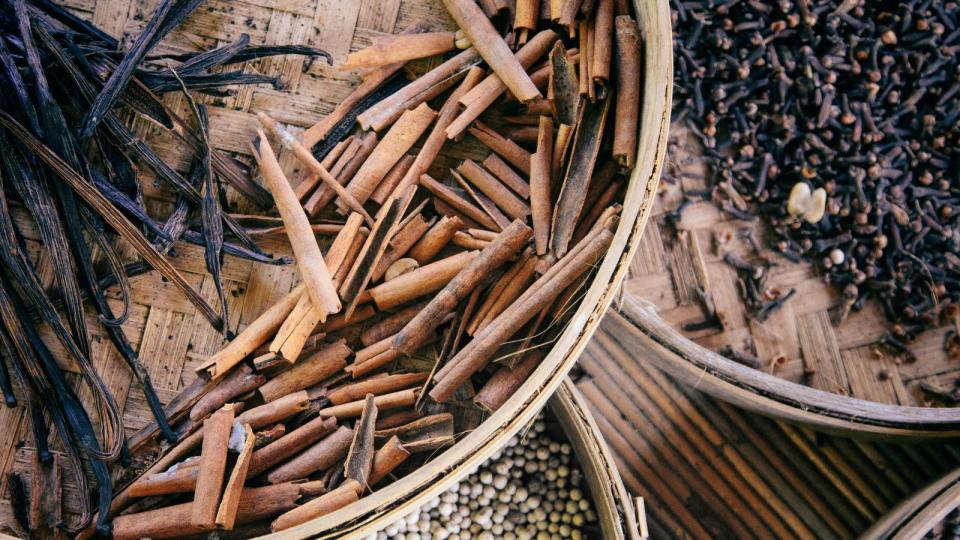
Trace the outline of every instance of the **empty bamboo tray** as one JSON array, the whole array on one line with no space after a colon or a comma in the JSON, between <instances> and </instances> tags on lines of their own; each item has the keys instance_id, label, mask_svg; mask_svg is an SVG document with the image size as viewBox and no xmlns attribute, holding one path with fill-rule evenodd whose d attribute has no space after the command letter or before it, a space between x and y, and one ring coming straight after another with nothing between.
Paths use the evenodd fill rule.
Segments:
<instances>
[{"instance_id":1,"label":"empty bamboo tray","mask_svg":"<svg viewBox=\"0 0 960 540\"><path fill-rule=\"evenodd\" d=\"M630 175L612 244L598 266L567 326L529 378L506 403L422 467L335 513L278 533L278 537L344 538L372 532L442 492L490 457L533 418L559 388L606 311L628 269L652 209L666 149L672 89L672 54L669 10L667 0L633 0L642 37L642 72L637 164ZM456 27L439 0L288 0L276 2L205 0L201 8L163 41L167 52L187 52L231 42L248 33L252 44L304 44L328 51L339 66L349 52L366 47L377 35L396 34L423 22L438 30ZM249 158L249 142L261 110L289 127L307 127L329 113L358 83L353 75L302 56L283 56L252 61L244 70L279 78L278 86L240 86L223 97L207 98L212 147ZM154 272L130 278L132 305L124 329L165 405L196 379L195 370L224 345L223 339L178 291ZM608 516L605 537L635 537L637 529L632 507L587 414L568 388L561 391L553 406L589 475L600 516ZM244 327L291 289L298 277L296 265L265 265L227 256L221 271L233 328ZM124 427L130 436L152 423L151 412L138 385L99 329L91 331L92 359L123 412ZM28 476L35 451L30 440L30 419L25 407L0 408L0 429L9 435L0 442L0 489L6 498L0 509L0 524L13 523L8 474L15 471ZM113 35L137 36L156 3L125 0L97 0L89 2L67 2L69 8ZM209 300L215 299L215 285L205 269L203 247L179 243L170 263ZM187 165L175 143L166 144L161 128L136 118L131 127L166 161L183 170ZM289 242L281 233L257 238L262 248L278 256L291 254ZM147 206L170 208L175 198L156 185L143 186ZM64 475L64 513L76 512L82 492ZM241 198L232 195L229 210L241 214L254 211ZM441 154L435 166L445 168L465 156ZM165 99L171 107L185 109L182 95L170 92ZM295 159L289 153L280 156L283 167L293 168Z\"/></svg>"},{"instance_id":2,"label":"empty bamboo tray","mask_svg":"<svg viewBox=\"0 0 960 540\"><path fill-rule=\"evenodd\" d=\"M873 437L955 437L960 434L960 410L927 399L920 384L951 389L958 373L955 361L949 359L943 349L945 327L922 333L910 346L916 361L898 360L897 355L877 345L889 328L879 306L868 302L862 311L853 311L837 326L831 320L842 299L824 281L811 263L789 261L773 249L763 219L748 222L730 218L709 201L689 202L678 218L670 213L680 204L681 191L703 190L707 184L698 144L680 125L671 127L669 160L650 224L645 230L640 248L610 322L620 340L635 343L634 353L679 379L718 398L767 415L841 433ZM795 288L796 294L764 322L749 315L737 289L737 271L724 261L723 254L730 251L744 260L772 260L766 287L784 292ZM723 328L683 328L684 324L703 320L695 291L701 286L712 298ZM759 368L750 367L718 353L726 347L743 352L759 363ZM758 254L750 234L761 248Z\"/></svg>"}]
</instances>

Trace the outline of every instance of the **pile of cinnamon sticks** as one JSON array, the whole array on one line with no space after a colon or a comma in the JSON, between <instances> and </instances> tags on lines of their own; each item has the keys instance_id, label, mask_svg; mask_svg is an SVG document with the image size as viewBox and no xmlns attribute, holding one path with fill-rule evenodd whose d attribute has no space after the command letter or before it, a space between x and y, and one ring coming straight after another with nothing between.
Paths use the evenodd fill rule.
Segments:
<instances>
[{"instance_id":1,"label":"pile of cinnamon sticks","mask_svg":"<svg viewBox=\"0 0 960 540\"><path fill-rule=\"evenodd\" d=\"M251 145L259 173L276 202L282 229L289 238L303 282L265 311L197 370L200 377L166 407L182 438L113 499L114 538L180 537L223 529L249 534L286 529L336 510L414 468L480 421L476 411L493 411L502 406L537 367L579 300L594 267L612 244L623 192L636 155L640 58L639 29L625 1L517 1L515 11L498 1L442 0L460 29L456 32L427 32L421 25L349 56L347 67L367 69L361 83L328 118L297 136L262 112ZM445 59L412 81L396 81L408 62L437 54ZM292 153L306 168L301 178L286 175L276 150ZM153 425L130 440L135 455L156 436ZM442 149L446 155L472 155L445 170L438 160ZM316 235L335 231L333 241L323 250ZM341 225L319 229L316 222L333 218Z\"/></svg>"}]
</instances>

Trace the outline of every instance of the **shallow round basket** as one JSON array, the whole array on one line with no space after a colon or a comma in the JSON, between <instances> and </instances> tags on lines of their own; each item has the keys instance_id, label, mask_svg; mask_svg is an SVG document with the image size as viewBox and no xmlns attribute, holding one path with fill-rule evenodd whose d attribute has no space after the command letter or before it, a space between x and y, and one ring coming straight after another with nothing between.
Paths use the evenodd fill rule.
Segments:
<instances>
[{"instance_id":1,"label":"shallow round basket","mask_svg":"<svg viewBox=\"0 0 960 540\"><path fill-rule=\"evenodd\" d=\"M636 167L631 173L620 220L612 245L599 266L582 302L565 329L539 366L515 395L473 431L420 469L334 513L272 536L276 538L352 538L375 531L428 501L467 475L497 451L541 410L561 384L599 324L625 276L651 212L665 157L672 95L672 43L669 8L667 0L633 0L643 40L642 96Z\"/></svg>"},{"instance_id":2,"label":"shallow round basket","mask_svg":"<svg viewBox=\"0 0 960 540\"><path fill-rule=\"evenodd\" d=\"M960 469L955 469L900 503L860 536L861 540L878 540L882 539L913 540L923 538L941 524L948 515L960 506ZM942 536L946 538L951 537L948 533Z\"/></svg>"}]
</instances>

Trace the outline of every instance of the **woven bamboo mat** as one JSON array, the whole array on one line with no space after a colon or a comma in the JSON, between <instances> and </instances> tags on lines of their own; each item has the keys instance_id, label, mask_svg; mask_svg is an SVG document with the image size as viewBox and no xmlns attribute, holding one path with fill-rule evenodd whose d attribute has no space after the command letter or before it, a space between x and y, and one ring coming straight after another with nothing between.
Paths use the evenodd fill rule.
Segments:
<instances>
[{"instance_id":1,"label":"woven bamboo mat","mask_svg":"<svg viewBox=\"0 0 960 540\"><path fill-rule=\"evenodd\" d=\"M634 325L611 310L580 359L580 370L575 379L596 419L602 434L613 453L621 476L632 495L644 497L652 538L855 538L900 501L960 464L960 450L944 443L905 445L864 442L819 434L741 410L674 381L629 349Z\"/></svg>"},{"instance_id":2,"label":"woven bamboo mat","mask_svg":"<svg viewBox=\"0 0 960 540\"><path fill-rule=\"evenodd\" d=\"M772 233L761 223L732 219L711 202L695 199L680 212L681 218L673 226L669 213L678 207L684 193L696 193L706 188L705 167L699 159L699 145L676 123L671 129L671 140L661 190L629 275L623 286L623 293L652 301L663 319L679 330L684 323L704 320L696 298L696 288L701 285L712 298L724 327L682 332L702 346L717 351L727 346L758 357L763 369L778 376L819 389L883 403L907 405L936 405L920 389L921 382L949 391L960 374L960 364L947 358L943 346L946 327L921 333L909 347L916 361L899 358L887 348L876 345L891 328L877 302L869 301L861 312L851 311L843 323L834 327L831 318L840 304L840 296L823 282L818 270L810 263L793 263L772 250ZM767 285L783 293L795 288L796 294L763 323L750 316L738 290L736 271L721 258L726 249L751 262L767 258L775 264L770 268ZM757 252L748 238L752 233L762 251Z\"/></svg>"},{"instance_id":3,"label":"woven bamboo mat","mask_svg":"<svg viewBox=\"0 0 960 540\"><path fill-rule=\"evenodd\" d=\"M368 46L374 36L399 32L423 21L438 31L455 27L437 0L287 0L280 2L261 0L206 0L188 20L162 42L155 52L189 52L225 44L248 33L251 44L305 44L328 51L339 65L349 52ZM264 111L299 132L328 114L359 80L356 76L301 56L284 56L249 62L244 71L279 76L279 88L267 85L234 87L227 97L198 96L198 101L207 104L211 127L211 144L251 164L247 144L256 127L255 112ZM187 300L153 272L131 279L133 301L129 321L122 327L154 382L159 397L165 404L195 378L194 369L225 342ZM227 256L223 267L224 287L227 295L231 330L238 331L291 289L299 279L294 266L274 266L249 262ZM94 364L124 412L125 428L130 436L152 419L139 386L100 328L93 312L89 312ZM0 532L10 532L11 514L8 473L21 472L28 481L34 449L25 406L0 409L0 522ZM136 37L158 4L158 0L64 0L62 4L128 43ZM205 269L202 247L178 243L171 261L193 287L198 288L211 305L217 305L214 286ZM146 121L130 119L133 127L168 163L185 173L190 155L159 128ZM167 216L174 202L171 194L147 177L142 181L148 209L157 216ZM463 157L481 158L487 155L478 142L457 145L457 155L440 155L435 170L444 170ZM259 237L259 245L278 256L290 253L289 245L282 236ZM70 472L64 472L64 511L77 510L78 495ZM282 153L279 161L295 183L302 171L292 154ZM183 96L175 92L164 95L164 101L184 117L190 116ZM249 213L255 210L229 188L230 212ZM48 340L65 370L77 372L54 342ZM37 236L26 238L36 256ZM90 396L81 392L88 405Z\"/></svg>"}]
</instances>

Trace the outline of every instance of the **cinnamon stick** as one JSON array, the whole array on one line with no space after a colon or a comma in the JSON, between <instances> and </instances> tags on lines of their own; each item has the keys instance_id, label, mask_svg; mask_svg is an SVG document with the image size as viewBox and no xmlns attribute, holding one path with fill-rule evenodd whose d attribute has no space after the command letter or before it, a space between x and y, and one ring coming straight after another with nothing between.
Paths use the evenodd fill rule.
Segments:
<instances>
[{"instance_id":1,"label":"cinnamon stick","mask_svg":"<svg viewBox=\"0 0 960 540\"><path fill-rule=\"evenodd\" d=\"M442 288L459 272L469 264L480 252L470 251L457 254L426 265L372 288L368 291L380 310L390 309L406 302L429 294Z\"/></svg>"},{"instance_id":2,"label":"cinnamon stick","mask_svg":"<svg viewBox=\"0 0 960 540\"><path fill-rule=\"evenodd\" d=\"M538 262L533 256L529 256L518 262L516 271L505 285L503 289L495 298L490 308L486 311L473 332L481 331L496 317L514 302L524 291L533 277Z\"/></svg>"},{"instance_id":3,"label":"cinnamon stick","mask_svg":"<svg viewBox=\"0 0 960 540\"><path fill-rule=\"evenodd\" d=\"M540 13L540 0L517 0L515 8L514 25L515 29L531 32L536 30Z\"/></svg>"},{"instance_id":4,"label":"cinnamon stick","mask_svg":"<svg viewBox=\"0 0 960 540\"><path fill-rule=\"evenodd\" d=\"M337 488L285 513L272 522L271 527L272 532L282 531L330 513L358 500L360 494L364 488L356 481L348 479Z\"/></svg>"},{"instance_id":5,"label":"cinnamon stick","mask_svg":"<svg viewBox=\"0 0 960 540\"><path fill-rule=\"evenodd\" d=\"M541 116L540 120L536 154L532 156L530 181L531 191L531 208L536 250L538 255L544 255L548 252L552 209L551 189L552 179L551 175L553 144L553 119L549 116Z\"/></svg>"},{"instance_id":6,"label":"cinnamon stick","mask_svg":"<svg viewBox=\"0 0 960 540\"><path fill-rule=\"evenodd\" d=\"M369 198L381 206L393 192L394 192L408 172L416 160L416 156L409 154L405 154L387 173Z\"/></svg>"},{"instance_id":7,"label":"cinnamon stick","mask_svg":"<svg viewBox=\"0 0 960 540\"><path fill-rule=\"evenodd\" d=\"M538 312L544 304L554 298L583 273L589 270L592 266L605 252L612 241L613 235L609 230L603 229L596 236L588 236L589 243L581 248L571 252L567 261L557 263L558 271L546 274L518 300L505 311L490 325L474 337L449 363L451 367L443 377L439 372L437 383L430 393L431 398L439 402L447 402L456 390L471 376L485 366L501 344L505 342Z\"/></svg>"},{"instance_id":8,"label":"cinnamon stick","mask_svg":"<svg viewBox=\"0 0 960 540\"><path fill-rule=\"evenodd\" d=\"M512 141L503 137L481 122L476 122L474 126L469 128L469 132L491 149L522 172L529 175L531 154Z\"/></svg>"},{"instance_id":9,"label":"cinnamon stick","mask_svg":"<svg viewBox=\"0 0 960 540\"><path fill-rule=\"evenodd\" d=\"M315 472L325 470L331 467L347 454L353 437L353 431L345 426L341 426L332 433L328 435L288 461L279 465L271 472L267 474L267 481L273 484L277 484L303 478Z\"/></svg>"},{"instance_id":10,"label":"cinnamon stick","mask_svg":"<svg viewBox=\"0 0 960 540\"><path fill-rule=\"evenodd\" d=\"M539 366L544 357L543 353L535 349L525 353L522 360L512 369L508 366L500 366L472 400L478 406L491 413L499 409L529 377L536 367Z\"/></svg>"},{"instance_id":11,"label":"cinnamon stick","mask_svg":"<svg viewBox=\"0 0 960 540\"><path fill-rule=\"evenodd\" d=\"M359 51L348 55L346 61L341 67L345 69L372 68L397 63L405 63L411 60L443 54L454 49L454 32L432 32L426 33L393 35L373 38L371 45Z\"/></svg>"},{"instance_id":12,"label":"cinnamon stick","mask_svg":"<svg viewBox=\"0 0 960 540\"><path fill-rule=\"evenodd\" d=\"M210 530L191 524L191 517L194 503L189 502L137 513L124 514L114 518L112 524L112 535L114 540L128 540L178 538ZM288 483L258 488L244 488L241 494L235 524L247 524L275 516L295 507L297 499L301 496L301 489L295 484Z\"/></svg>"},{"instance_id":13,"label":"cinnamon stick","mask_svg":"<svg viewBox=\"0 0 960 540\"><path fill-rule=\"evenodd\" d=\"M353 267L360 252L365 244L370 232L366 227L362 227L354 237L342 262L334 276L334 284L339 288ZM328 322L324 324L325 328L330 327L330 321L335 320L339 320L345 322L354 321L355 311L348 320L342 313L328 319Z\"/></svg>"},{"instance_id":14,"label":"cinnamon stick","mask_svg":"<svg viewBox=\"0 0 960 540\"><path fill-rule=\"evenodd\" d=\"M276 202L278 210L285 223L302 278L315 310L321 314L320 321L326 320L326 315L340 311L340 302L306 215L284 175L262 130L258 130L258 142L253 150L254 156Z\"/></svg>"},{"instance_id":15,"label":"cinnamon stick","mask_svg":"<svg viewBox=\"0 0 960 540\"><path fill-rule=\"evenodd\" d=\"M346 263L348 254L356 236L364 220L358 213L351 213L348 217L343 227L334 240L324 257L326 263L331 273L335 276L342 266Z\"/></svg>"},{"instance_id":16,"label":"cinnamon stick","mask_svg":"<svg viewBox=\"0 0 960 540\"><path fill-rule=\"evenodd\" d=\"M361 82L348 96L343 99L331 113L305 131L302 136L304 144L308 147L312 147L325 138L330 131L353 110L357 107L358 104L402 68L404 64L396 63L375 69L365 74Z\"/></svg>"},{"instance_id":17,"label":"cinnamon stick","mask_svg":"<svg viewBox=\"0 0 960 540\"><path fill-rule=\"evenodd\" d=\"M580 119L574 140L567 170L554 210L551 228L551 250L556 257L562 257L566 253L585 201L599 152L610 103L609 98L595 102L586 102L580 111Z\"/></svg>"},{"instance_id":18,"label":"cinnamon stick","mask_svg":"<svg viewBox=\"0 0 960 540\"><path fill-rule=\"evenodd\" d=\"M346 151L336 165L330 170L330 174L334 176L341 186L346 185L353 177L377 146L378 140L376 132L369 132L358 143L355 151L349 154ZM309 216L313 217L319 214L336 197L336 192L325 185L320 185L302 206Z\"/></svg>"},{"instance_id":19,"label":"cinnamon stick","mask_svg":"<svg viewBox=\"0 0 960 540\"><path fill-rule=\"evenodd\" d=\"M378 410L386 410L410 406L415 403L417 390L412 389L407 389L374 397L374 403ZM335 417L339 419L359 417L363 410L365 404L365 400L355 401L323 408L318 411L319 415L325 417Z\"/></svg>"},{"instance_id":20,"label":"cinnamon stick","mask_svg":"<svg viewBox=\"0 0 960 540\"><path fill-rule=\"evenodd\" d=\"M384 430L403 425L423 416L421 412L412 408L407 410L402 410L385 415L378 415L377 430Z\"/></svg>"},{"instance_id":21,"label":"cinnamon stick","mask_svg":"<svg viewBox=\"0 0 960 540\"><path fill-rule=\"evenodd\" d=\"M368 487L368 481L372 468L375 449L374 444L374 435L376 419L378 411L373 394L367 394L364 400L363 410L354 430L354 435L345 464L345 478L354 480L364 487Z\"/></svg>"},{"instance_id":22,"label":"cinnamon stick","mask_svg":"<svg viewBox=\"0 0 960 540\"><path fill-rule=\"evenodd\" d=\"M446 136L451 139L455 138L496 101L509 87L509 83L503 79L499 72L495 72L464 95L458 100L465 108L459 115L446 129ZM527 81L536 92L535 98L540 98L540 93L536 86L527 74L525 70L546 53L559 36L551 30L546 30L537 34L518 51L515 57L511 54L511 58L519 67ZM524 104L532 99L520 99Z\"/></svg>"},{"instance_id":23,"label":"cinnamon stick","mask_svg":"<svg viewBox=\"0 0 960 540\"><path fill-rule=\"evenodd\" d=\"M398 230L391 240L376 268L374 269L371 279L375 281L379 280L391 265L406 254L422 237L430 227L431 223L424 219L422 214L418 213Z\"/></svg>"},{"instance_id":24,"label":"cinnamon stick","mask_svg":"<svg viewBox=\"0 0 960 540\"><path fill-rule=\"evenodd\" d=\"M638 123L640 112L640 83L641 73L640 32L636 23L628 14L616 17L617 83L613 151L613 156L622 169L632 169L634 165L638 146Z\"/></svg>"},{"instance_id":25,"label":"cinnamon stick","mask_svg":"<svg viewBox=\"0 0 960 540\"><path fill-rule=\"evenodd\" d=\"M361 341L365 346L369 346L397 333L422 309L426 306L426 303L420 303L405 308L389 315L366 329L361 335Z\"/></svg>"},{"instance_id":26,"label":"cinnamon stick","mask_svg":"<svg viewBox=\"0 0 960 540\"><path fill-rule=\"evenodd\" d=\"M304 389L337 373L346 366L346 359L352 352L343 338L333 343L321 348L298 362L294 366L274 377L259 388L259 392L265 402L270 402L293 392Z\"/></svg>"},{"instance_id":27,"label":"cinnamon stick","mask_svg":"<svg viewBox=\"0 0 960 540\"><path fill-rule=\"evenodd\" d=\"M475 48L471 47L458 54L405 86L386 99L371 107L357 117L358 122L363 129L378 132L391 123L404 111L415 107L424 101L432 87L468 69L479 61L479 56Z\"/></svg>"},{"instance_id":28,"label":"cinnamon stick","mask_svg":"<svg viewBox=\"0 0 960 540\"><path fill-rule=\"evenodd\" d=\"M204 422L204 432L199 469L191 513L190 522L195 527L208 530L214 528L217 510L221 499L221 488L225 473L228 444L234 422L234 407L228 404L216 412Z\"/></svg>"},{"instance_id":29,"label":"cinnamon stick","mask_svg":"<svg viewBox=\"0 0 960 540\"><path fill-rule=\"evenodd\" d=\"M516 220L499 234L496 240L483 250L440 291L421 312L414 317L394 339L392 347L406 354L410 354L422 345L425 340L439 325L442 319L485 278L517 254L532 236L532 231L521 220Z\"/></svg>"},{"instance_id":30,"label":"cinnamon stick","mask_svg":"<svg viewBox=\"0 0 960 540\"><path fill-rule=\"evenodd\" d=\"M573 34L575 19L580 9L582 0L559 0L562 2L558 17L556 17L558 24L567 27L571 37Z\"/></svg>"},{"instance_id":31,"label":"cinnamon stick","mask_svg":"<svg viewBox=\"0 0 960 540\"><path fill-rule=\"evenodd\" d=\"M595 92L598 99L605 99L610 79L611 63L611 56L613 51L614 15L614 0L598 0L594 21L593 33L594 39L590 65L590 71L592 83L596 88Z\"/></svg>"},{"instance_id":32,"label":"cinnamon stick","mask_svg":"<svg viewBox=\"0 0 960 540\"><path fill-rule=\"evenodd\" d=\"M277 423L307 409L309 405L309 398L306 391L298 391L245 411L236 418L236 422L250 424L252 429L256 429Z\"/></svg>"},{"instance_id":33,"label":"cinnamon stick","mask_svg":"<svg viewBox=\"0 0 960 540\"><path fill-rule=\"evenodd\" d=\"M248 469L254 446L255 436L249 424L243 426L245 435L238 457L223 492L222 500L217 510L215 521L216 527L228 530L232 529L236 521L243 489L248 473Z\"/></svg>"},{"instance_id":34,"label":"cinnamon stick","mask_svg":"<svg viewBox=\"0 0 960 540\"><path fill-rule=\"evenodd\" d=\"M447 139L445 130L457 115L459 111L458 100L469 91L483 78L484 70L474 65L467 72L462 82L449 96L440 110L432 129L412 164L397 187L393 190L396 194L417 183L421 175L425 174L436 158Z\"/></svg>"},{"instance_id":35,"label":"cinnamon stick","mask_svg":"<svg viewBox=\"0 0 960 540\"><path fill-rule=\"evenodd\" d=\"M380 430L375 433L378 439L397 437L407 451L414 453L430 451L453 442L454 436L454 416L449 413L441 413L420 418L395 428Z\"/></svg>"},{"instance_id":36,"label":"cinnamon stick","mask_svg":"<svg viewBox=\"0 0 960 540\"><path fill-rule=\"evenodd\" d=\"M503 39L483 12L473 0L442 0L447 10L487 64L496 72L506 86L522 103L540 97L540 93Z\"/></svg>"},{"instance_id":37,"label":"cinnamon stick","mask_svg":"<svg viewBox=\"0 0 960 540\"><path fill-rule=\"evenodd\" d=\"M530 195L530 189L529 185L515 170L496 154L489 154L482 163L484 167L524 199L529 199Z\"/></svg>"},{"instance_id":38,"label":"cinnamon stick","mask_svg":"<svg viewBox=\"0 0 960 540\"><path fill-rule=\"evenodd\" d=\"M423 372L401 373L373 377L341 386L327 394L327 398L333 405L339 405L360 399L368 394L381 395L419 385L425 381L428 374Z\"/></svg>"},{"instance_id":39,"label":"cinnamon stick","mask_svg":"<svg viewBox=\"0 0 960 540\"><path fill-rule=\"evenodd\" d=\"M510 225L510 220L491 200L481 193L458 172L452 168L450 171L451 175L460 186L476 203L496 224L495 230L499 231Z\"/></svg>"},{"instance_id":40,"label":"cinnamon stick","mask_svg":"<svg viewBox=\"0 0 960 540\"><path fill-rule=\"evenodd\" d=\"M254 445L255 449L266 447L268 445L283 437L287 433L286 426L280 423L273 426L272 428L255 432L255 443Z\"/></svg>"},{"instance_id":41,"label":"cinnamon stick","mask_svg":"<svg viewBox=\"0 0 960 540\"><path fill-rule=\"evenodd\" d=\"M129 496L134 497L144 497L177 493L194 492L199 472L199 466L180 466L167 471L153 474L139 479L129 486Z\"/></svg>"},{"instance_id":42,"label":"cinnamon stick","mask_svg":"<svg viewBox=\"0 0 960 540\"><path fill-rule=\"evenodd\" d=\"M318 417L292 431L286 435L253 453L249 467L248 476L255 477L312 444L332 433L338 428L336 418L326 418Z\"/></svg>"},{"instance_id":43,"label":"cinnamon stick","mask_svg":"<svg viewBox=\"0 0 960 540\"><path fill-rule=\"evenodd\" d=\"M309 337L320 322L322 311L315 309L306 291L301 297L297 304L278 331L268 350L275 358L277 364L287 363L292 364L299 358ZM255 364L258 370L262 370L260 359L256 359Z\"/></svg>"},{"instance_id":44,"label":"cinnamon stick","mask_svg":"<svg viewBox=\"0 0 960 540\"><path fill-rule=\"evenodd\" d=\"M513 219L525 220L530 213L531 209L496 178L472 160L466 159L458 166L458 171L475 186Z\"/></svg>"},{"instance_id":45,"label":"cinnamon stick","mask_svg":"<svg viewBox=\"0 0 960 540\"><path fill-rule=\"evenodd\" d=\"M199 400L190 411L190 419L196 423L233 398L254 390L264 383L267 379L261 374L254 373L248 365L242 365L232 371L224 378L209 392Z\"/></svg>"},{"instance_id":46,"label":"cinnamon stick","mask_svg":"<svg viewBox=\"0 0 960 540\"><path fill-rule=\"evenodd\" d=\"M250 324L225 347L215 354L206 362L196 368L196 373L202 377L215 381L221 378L234 366L254 351L275 333L295 306L305 290L305 286L301 284L268 309Z\"/></svg>"},{"instance_id":47,"label":"cinnamon stick","mask_svg":"<svg viewBox=\"0 0 960 540\"><path fill-rule=\"evenodd\" d=\"M398 198L390 201L379 212L376 223L364 243L350 271L340 288L341 294L349 302L346 314L348 318L359 301L359 297L369 283L371 276L383 253L395 227L402 218L402 211L403 201Z\"/></svg>"},{"instance_id":48,"label":"cinnamon stick","mask_svg":"<svg viewBox=\"0 0 960 540\"><path fill-rule=\"evenodd\" d=\"M578 65L579 77L579 92L581 96L588 96L593 91L590 66L593 60L593 44L592 35L594 28L589 21L580 21L578 27L578 43L580 52L580 56Z\"/></svg>"},{"instance_id":49,"label":"cinnamon stick","mask_svg":"<svg viewBox=\"0 0 960 540\"><path fill-rule=\"evenodd\" d=\"M403 113L386 134L373 152L347 186L347 191L362 203L367 200L387 173L413 145L436 117L436 113L425 103L421 103L418 107Z\"/></svg>"},{"instance_id":50,"label":"cinnamon stick","mask_svg":"<svg viewBox=\"0 0 960 540\"><path fill-rule=\"evenodd\" d=\"M373 458L372 466L368 480L369 486L374 486L387 476L393 470L407 459L412 454L403 446L398 438L394 436L387 441L381 448L377 450Z\"/></svg>"}]
</instances>

